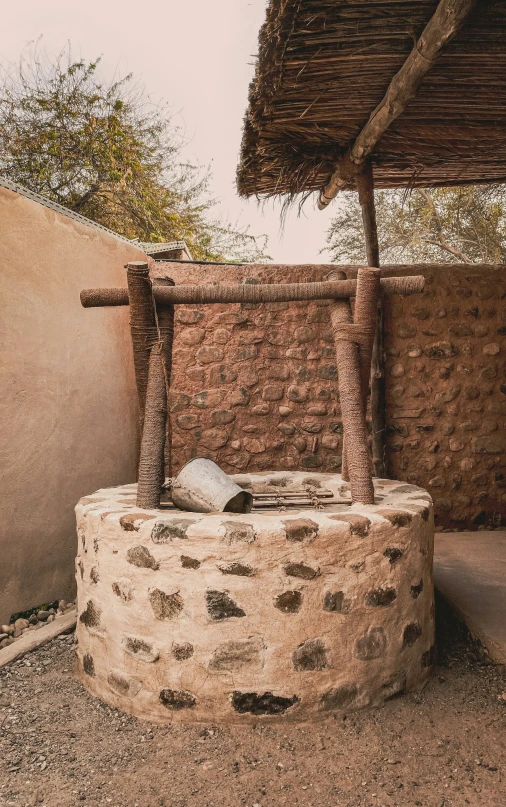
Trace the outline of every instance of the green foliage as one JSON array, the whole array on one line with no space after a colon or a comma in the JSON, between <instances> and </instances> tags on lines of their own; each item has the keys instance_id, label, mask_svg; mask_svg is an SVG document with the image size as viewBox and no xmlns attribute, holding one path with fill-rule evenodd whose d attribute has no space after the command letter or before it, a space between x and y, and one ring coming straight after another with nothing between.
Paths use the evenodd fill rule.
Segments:
<instances>
[{"instance_id":1,"label":"green foliage","mask_svg":"<svg viewBox=\"0 0 506 807\"><path fill-rule=\"evenodd\" d=\"M441 188L432 190L416 189L410 193L400 190L377 191L375 195L378 233L381 261L387 263L437 262L442 263L506 263L506 185L474 185L454 188ZM360 208L357 193L344 193L339 209L328 230L326 251L330 252L332 262L365 264L365 247Z\"/></svg>"},{"instance_id":2,"label":"green foliage","mask_svg":"<svg viewBox=\"0 0 506 807\"><path fill-rule=\"evenodd\" d=\"M153 243L185 239L195 259L260 261L264 258L265 238L258 239L220 219L215 212L216 203L209 194L210 173L184 161L181 155L184 144L165 107L154 106L130 75L112 82L102 81L98 71L100 62L73 61L69 47L53 61L41 56L35 46L15 69L4 71L0 89L0 173L9 178L129 238Z\"/></svg>"}]
</instances>

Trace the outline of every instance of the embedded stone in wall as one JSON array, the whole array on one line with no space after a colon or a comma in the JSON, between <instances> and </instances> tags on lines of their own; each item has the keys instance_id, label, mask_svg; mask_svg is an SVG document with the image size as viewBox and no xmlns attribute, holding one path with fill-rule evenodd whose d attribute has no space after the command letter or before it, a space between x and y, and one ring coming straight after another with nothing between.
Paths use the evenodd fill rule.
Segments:
<instances>
[{"instance_id":1,"label":"embedded stone in wall","mask_svg":"<svg viewBox=\"0 0 506 807\"><path fill-rule=\"evenodd\" d=\"M159 658L159 651L150 643L141 638L129 636L125 636L122 640L121 644L125 652L146 663L155 663Z\"/></svg>"},{"instance_id":2,"label":"embedded stone in wall","mask_svg":"<svg viewBox=\"0 0 506 807\"><path fill-rule=\"evenodd\" d=\"M101 618L101 609L92 600L88 600L86 607L80 615L79 620L82 624L89 628L97 628L100 626Z\"/></svg>"},{"instance_id":3,"label":"embedded stone in wall","mask_svg":"<svg viewBox=\"0 0 506 807\"><path fill-rule=\"evenodd\" d=\"M125 515L120 518L120 523L122 527L125 531L138 531L140 527L145 521L150 520L154 518L154 516L141 513L130 513Z\"/></svg>"},{"instance_id":4,"label":"embedded stone in wall","mask_svg":"<svg viewBox=\"0 0 506 807\"><path fill-rule=\"evenodd\" d=\"M371 521L367 517L354 513L352 514L338 514L330 516L332 519L338 521L344 521L350 525L350 531L352 535L357 535L361 537L367 537L371 523Z\"/></svg>"},{"instance_id":5,"label":"embedded stone in wall","mask_svg":"<svg viewBox=\"0 0 506 807\"><path fill-rule=\"evenodd\" d=\"M285 520L284 523L287 541L292 542L312 541L318 536L318 524L310 519L305 519L297 518L295 519Z\"/></svg>"},{"instance_id":6,"label":"embedded stone in wall","mask_svg":"<svg viewBox=\"0 0 506 807\"><path fill-rule=\"evenodd\" d=\"M85 674L91 677L95 676L95 671L94 662L92 656L88 653L86 653L83 658L83 669Z\"/></svg>"},{"instance_id":7,"label":"embedded stone in wall","mask_svg":"<svg viewBox=\"0 0 506 807\"><path fill-rule=\"evenodd\" d=\"M112 583L112 589L115 595L125 602L128 602L132 600L134 588L130 580L125 578L121 578L116 581Z\"/></svg>"},{"instance_id":8,"label":"embedded stone in wall","mask_svg":"<svg viewBox=\"0 0 506 807\"><path fill-rule=\"evenodd\" d=\"M367 632L356 640L354 650L354 654L359 660L368 661L383 657L386 653L387 641L385 633L382 627L369 628Z\"/></svg>"},{"instance_id":9,"label":"embedded stone in wall","mask_svg":"<svg viewBox=\"0 0 506 807\"><path fill-rule=\"evenodd\" d=\"M161 620L174 619L180 614L183 608L183 602L181 597L178 593L168 594L157 588L149 591L149 599L153 613L156 619Z\"/></svg>"},{"instance_id":10,"label":"embedded stone in wall","mask_svg":"<svg viewBox=\"0 0 506 807\"><path fill-rule=\"evenodd\" d=\"M189 569L198 569L202 563L197 559L191 557L191 556L181 555L180 559L181 561L181 567Z\"/></svg>"},{"instance_id":11,"label":"embedded stone in wall","mask_svg":"<svg viewBox=\"0 0 506 807\"><path fill-rule=\"evenodd\" d=\"M207 590L206 595L207 611L211 619L215 621L219 621L231 618L238 618L247 616L245 611L236 604L231 598L227 592L222 592L214 590Z\"/></svg>"},{"instance_id":12,"label":"embedded stone in wall","mask_svg":"<svg viewBox=\"0 0 506 807\"><path fill-rule=\"evenodd\" d=\"M256 538L254 527L248 523L237 521L227 521L222 523L225 529L225 533L224 542L229 545L236 543L243 543L250 544L254 542Z\"/></svg>"},{"instance_id":13,"label":"embedded stone in wall","mask_svg":"<svg viewBox=\"0 0 506 807\"><path fill-rule=\"evenodd\" d=\"M366 593L364 600L366 606L373 607L383 607L391 605L398 595L393 587L387 587L385 588L377 588Z\"/></svg>"},{"instance_id":14,"label":"embedded stone in wall","mask_svg":"<svg viewBox=\"0 0 506 807\"><path fill-rule=\"evenodd\" d=\"M213 409L219 406L222 402L225 396L225 392L222 390L208 389L204 389L194 395L191 400L191 405L201 409Z\"/></svg>"},{"instance_id":15,"label":"embedded stone in wall","mask_svg":"<svg viewBox=\"0 0 506 807\"><path fill-rule=\"evenodd\" d=\"M131 564L140 568L147 568L153 570L159 570L159 565L147 548L142 546L131 547L127 552L127 561Z\"/></svg>"},{"instance_id":16,"label":"embedded stone in wall","mask_svg":"<svg viewBox=\"0 0 506 807\"><path fill-rule=\"evenodd\" d=\"M322 670L327 667L327 651L323 639L311 639L307 640L297 647L292 656L294 669L300 671Z\"/></svg>"},{"instance_id":17,"label":"embedded stone in wall","mask_svg":"<svg viewBox=\"0 0 506 807\"><path fill-rule=\"evenodd\" d=\"M345 597L344 591L329 591L325 593L323 600L323 610L329 612L346 614L350 612L351 608L351 601Z\"/></svg>"},{"instance_id":18,"label":"embedded stone in wall","mask_svg":"<svg viewBox=\"0 0 506 807\"><path fill-rule=\"evenodd\" d=\"M401 558L403 554L402 550L396 547L387 547L384 552L384 556L388 558L391 565L393 565ZM427 515L429 511L427 507Z\"/></svg>"},{"instance_id":19,"label":"embedded stone in wall","mask_svg":"<svg viewBox=\"0 0 506 807\"><path fill-rule=\"evenodd\" d=\"M232 640L219 645L214 652L209 663L209 668L212 671L225 672L234 672L247 667L252 670L261 669L263 665L263 657L264 645L262 639L258 637L252 637L242 640Z\"/></svg>"},{"instance_id":20,"label":"embedded stone in wall","mask_svg":"<svg viewBox=\"0 0 506 807\"><path fill-rule=\"evenodd\" d=\"M275 695L271 692L266 692L262 694L234 692L232 696L232 706L234 710L240 714L250 713L255 716L266 715L278 715L283 714L289 709L299 702L297 695L290 698Z\"/></svg>"},{"instance_id":21,"label":"embedded stone in wall","mask_svg":"<svg viewBox=\"0 0 506 807\"><path fill-rule=\"evenodd\" d=\"M196 697L191 692L180 690L174 690L166 688L161 690L159 696L160 702L168 709L178 711L182 709L191 709L196 705L197 701Z\"/></svg>"},{"instance_id":22,"label":"embedded stone in wall","mask_svg":"<svg viewBox=\"0 0 506 807\"><path fill-rule=\"evenodd\" d=\"M340 710L352 707L357 698L358 692L358 687L354 684L345 684L339 687L330 689L321 696L321 708L324 710Z\"/></svg>"},{"instance_id":23,"label":"embedded stone in wall","mask_svg":"<svg viewBox=\"0 0 506 807\"><path fill-rule=\"evenodd\" d=\"M192 644L188 642L178 644L173 642L171 650L173 657L178 661L183 661L188 659L192 657L194 653L194 648Z\"/></svg>"},{"instance_id":24,"label":"embedded stone in wall","mask_svg":"<svg viewBox=\"0 0 506 807\"><path fill-rule=\"evenodd\" d=\"M296 613L299 611L302 604L302 595L300 591L286 591L276 596L275 607L284 613Z\"/></svg>"},{"instance_id":25,"label":"embedded stone in wall","mask_svg":"<svg viewBox=\"0 0 506 807\"><path fill-rule=\"evenodd\" d=\"M418 622L414 622L406 626L403 633L403 639L402 641L403 647L410 647L419 639L422 634L422 628Z\"/></svg>"},{"instance_id":26,"label":"embedded stone in wall","mask_svg":"<svg viewBox=\"0 0 506 807\"><path fill-rule=\"evenodd\" d=\"M177 539L182 540L187 539L187 532L190 526L197 522L191 519L170 519L172 520L156 522L151 532L151 540L156 544L163 544Z\"/></svg>"},{"instance_id":27,"label":"embedded stone in wall","mask_svg":"<svg viewBox=\"0 0 506 807\"><path fill-rule=\"evenodd\" d=\"M229 562L231 563L223 564L219 565L218 567L223 574L230 575L247 577L251 577L255 575L255 570L251 566L247 564L243 564L239 562Z\"/></svg>"},{"instance_id":28,"label":"embedded stone in wall","mask_svg":"<svg viewBox=\"0 0 506 807\"><path fill-rule=\"evenodd\" d=\"M311 580L319 575L320 572L318 568L313 568L303 563L289 563L284 565L284 570L286 575L307 580Z\"/></svg>"},{"instance_id":29,"label":"embedded stone in wall","mask_svg":"<svg viewBox=\"0 0 506 807\"><path fill-rule=\"evenodd\" d=\"M107 681L112 690L123 697L132 698L138 694L142 687L141 682L133 676L127 674L121 670L112 669L107 677Z\"/></svg>"}]
</instances>

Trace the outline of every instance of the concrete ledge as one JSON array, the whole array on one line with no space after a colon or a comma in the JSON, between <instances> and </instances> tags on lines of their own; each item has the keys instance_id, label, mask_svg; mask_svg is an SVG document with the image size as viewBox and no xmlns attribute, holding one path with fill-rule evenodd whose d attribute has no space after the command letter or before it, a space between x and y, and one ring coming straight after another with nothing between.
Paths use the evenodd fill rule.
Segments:
<instances>
[{"instance_id":1,"label":"concrete ledge","mask_svg":"<svg viewBox=\"0 0 506 807\"><path fill-rule=\"evenodd\" d=\"M506 664L506 531L478 532L435 533L434 578L435 587L454 608L466 624L474 637L480 640L487 650L491 658L497 663Z\"/></svg>"}]
</instances>

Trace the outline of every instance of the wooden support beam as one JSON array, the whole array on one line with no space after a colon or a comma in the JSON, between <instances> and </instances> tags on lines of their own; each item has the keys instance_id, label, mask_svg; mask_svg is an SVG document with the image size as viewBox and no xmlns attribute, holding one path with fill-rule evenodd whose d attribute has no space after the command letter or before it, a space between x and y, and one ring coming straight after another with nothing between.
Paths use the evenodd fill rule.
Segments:
<instances>
[{"instance_id":1,"label":"wooden support beam","mask_svg":"<svg viewBox=\"0 0 506 807\"><path fill-rule=\"evenodd\" d=\"M249 284L225 286L215 285L162 287L154 288L153 294L158 304L195 304L286 302L305 300L332 299L346 299L356 295L357 280L340 280L293 284ZM81 292L81 303L84 308L124 305L129 305L129 290L125 289L88 289ZM424 278L421 276L383 277L380 282L382 291L386 294L396 294L409 295L419 293L424 289Z\"/></svg>"},{"instance_id":2,"label":"wooden support beam","mask_svg":"<svg viewBox=\"0 0 506 807\"><path fill-rule=\"evenodd\" d=\"M341 301L334 301L330 311L331 322L333 333L341 326L351 324L353 320L350 302L349 299ZM349 473L346 443L346 434L343 424L343 431L341 453L342 462L341 467L341 474L343 481L349 482ZM346 279L346 275L344 271L340 270L334 270L327 278L333 281ZM337 345L336 350L337 355Z\"/></svg>"},{"instance_id":3,"label":"wooden support beam","mask_svg":"<svg viewBox=\"0 0 506 807\"><path fill-rule=\"evenodd\" d=\"M166 435L167 407L167 393L163 365L162 344L154 344L150 352L148 370L148 379L145 406L145 411L139 465L137 495L136 503L139 508L154 509L159 508L162 485L164 481L164 450Z\"/></svg>"},{"instance_id":4,"label":"wooden support beam","mask_svg":"<svg viewBox=\"0 0 506 807\"><path fill-rule=\"evenodd\" d=\"M167 402L169 398L172 368L172 359L174 324L174 306L169 304L167 305L161 305L157 302L156 309L157 328L160 342ZM170 414L167 403L166 427L164 456L165 472L165 477L172 477L172 434ZM165 277L159 277L152 280L152 289L154 294L160 287L174 287L174 282L171 278Z\"/></svg>"},{"instance_id":5,"label":"wooden support beam","mask_svg":"<svg viewBox=\"0 0 506 807\"><path fill-rule=\"evenodd\" d=\"M147 385L149 360L151 347L158 341L158 334L156 324L154 303L149 276L149 268L147 262L131 262L127 266L127 299L130 305L130 325L133 350L134 366L138 397L141 429L143 424ZM118 305L118 290L114 288L112 297L114 300L113 305Z\"/></svg>"},{"instance_id":6,"label":"wooden support beam","mask_svg":"<svg viewBox=\"0 0 506 807\"><path fill-rule=\"evenodd\" d=\"M318 208L323 210L337 194L341 190L352 183L355 176L361 172L365 161L371 153L384 133L395 119L402 113L410 101L415 97L423 79L435 63L441 51L462 27L476 3L476 0L440 0L439 5L400 70L392 79L383 99L373 112L347 155L341 159L325 188L319 193Z\"/></svg>"},{"instance_id":7,"label":"wooden support beam","mask_svg":"<svg viewBox=\"0 0 506 807\"><path fill-rule=\"evenodd\" d=\"M385 451L386 419L386 403L383 318L383 303L380 288L376 300L376 323L375 334L370 346L370 352L367 358L368 374L367 382L363 376L363 384L368 383L369 379L371 391L370 402L372 429L372 460L375 477L386 478ZM363 172L358 176L356 181L362 213L367 259L370 266L379 268L380 265L374 194L374 180L372 166L369 162ZM368 318L372 315L369 311Z\"/></svg>"},{"instance_id":8,"label":"wooden support beam","mask_svg":"<svg viewBox=\"0 0 506 807\"><path fill-rule=\"evenodd\" d=\"M359 346L355 338L354 324L348 323L351 317L349 305L349 301L338 301L330 309L331 326L334 334L341 410L343 419L345 456L349 478L352 502L360 502L366 504L374 504L374 494L367 443L367 431L361 385L360 360Z\"/></svg>"}]
</instances>

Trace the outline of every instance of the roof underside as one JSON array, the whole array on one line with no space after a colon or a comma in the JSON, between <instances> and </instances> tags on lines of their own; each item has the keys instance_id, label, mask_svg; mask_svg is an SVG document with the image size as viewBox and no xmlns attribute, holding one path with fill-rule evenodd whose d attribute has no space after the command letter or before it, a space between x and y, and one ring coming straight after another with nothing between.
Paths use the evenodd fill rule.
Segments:
<instances>
[{"instance_id":1,"label":"roof underside","mask_svg":"<svg viewBox=\"0 0 506 807\"><path fill-rule=\"evenodd\" d=\"M270 0L266 21L260 33L260 48L255 78L251 84L238 175L238 189L243 196L289 194L318 190L327 183L339 157L346 153L380 101L438 5L437 0ZM506 0L480 0L457 37L449 43L425 78L416 96L381 138L372 155L376 187L431 186L506 180Z\"/></svg>"}]
</instances>

